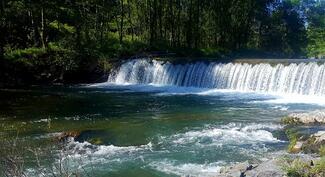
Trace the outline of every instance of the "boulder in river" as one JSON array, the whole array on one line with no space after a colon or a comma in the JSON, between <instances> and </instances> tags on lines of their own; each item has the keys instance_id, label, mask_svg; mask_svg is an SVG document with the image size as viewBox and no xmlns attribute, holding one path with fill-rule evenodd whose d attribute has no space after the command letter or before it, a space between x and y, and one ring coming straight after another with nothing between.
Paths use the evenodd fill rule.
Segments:
<instances>
[{"instance_id":1,"label":"boulder in river","mask_svg":"<svg viewBox=\"0 0 325 177\"><path fill-rule=\"evenodd\" d=\"M305 113L293 113L289 115L283 119L282 120L283 123L288 124L325 124L325 111L322 111L318 110L316 111Z\"/></svg>"},{"instance_id":2,"label":"boulder in river","mask_svg":"<svg viewBox=\"0 0 325 177\"><path fill-rule=\"evenodd\" d=\"M73 138L76 141L81 143L86 141L90 143L95 145L108 144L112 144L111 140L112 139L107 137L110 137L110 133L106 131L102 130L84 130L82 131L68 131L60 133L56 138L57 141L61 142L65 142L69 140L69 138Z\"/></svg>"},{"instance_id":3,"label":"boulder in river","mask_svg":"<svg viewBox=\"0 0 325 177\"><path fill-rule=\"evenodd\" d=\"M80 132L78 131L66 131L68 132L63 132L59 134L56 138L56 140L58 140L60 142L64 142L68 140L70 138L75 138L79 136L80 134Z\"/></svg>"}]
</instances>

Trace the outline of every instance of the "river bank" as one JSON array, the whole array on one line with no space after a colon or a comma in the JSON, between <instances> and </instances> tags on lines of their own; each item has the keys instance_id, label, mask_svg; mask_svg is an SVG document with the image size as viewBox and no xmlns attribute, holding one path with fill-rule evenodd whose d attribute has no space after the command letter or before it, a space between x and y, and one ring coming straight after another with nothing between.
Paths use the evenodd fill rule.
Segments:
<instances>
[{"instance_id":1,"label":"river bank","mask_svg":"<svg viewBox=\"0 0 325 177\"><path fill-rule=\"evenodd\" d=\"M222 55L214 56L214 57L202 55L203 56L178 56L178 54L170 52L150 52L146 53L142 53L118 59L89 59L88 62L77 63L70 61L61 62L50 61L54 59L45 53L39 56L37 54L36 56L27 54L24 57L13 60L14 59L0 59L0 88L14 88L35 85L79 84L105 82L111 70L117 67L127 60L141 59L146 58L152 60L162 61L166 62L167 61L174 64L189 64L199 62L236 63L246 63L253 64L268 63L272 65L279 64L288 65L294 63L304 63L315 62L321 64L325 62L320 59L289 59L258 57L252 56L248 57L242 54L235 53L235 54ZM72 67L73 62L76 66Z\"/></svg>"}]
</instances>

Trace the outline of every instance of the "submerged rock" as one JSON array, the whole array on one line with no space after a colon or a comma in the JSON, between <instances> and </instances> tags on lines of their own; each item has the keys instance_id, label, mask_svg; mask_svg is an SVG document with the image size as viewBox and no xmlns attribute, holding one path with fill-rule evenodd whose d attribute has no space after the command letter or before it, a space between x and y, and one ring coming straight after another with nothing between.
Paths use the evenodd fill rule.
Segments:
<instances>
[{"instance_id":1,"label":"submerged rock","mask_svg":"<svg viewBox=\"0 0 325 177\"><path fill-rule=\"evenodd\" d=\"M288 124L321 124L325 124L325 111L321 111L317 110L319 111L315 111L307 113L293 113L283 119L282 120L283 123Z\"/></svg>"}]
</instances>

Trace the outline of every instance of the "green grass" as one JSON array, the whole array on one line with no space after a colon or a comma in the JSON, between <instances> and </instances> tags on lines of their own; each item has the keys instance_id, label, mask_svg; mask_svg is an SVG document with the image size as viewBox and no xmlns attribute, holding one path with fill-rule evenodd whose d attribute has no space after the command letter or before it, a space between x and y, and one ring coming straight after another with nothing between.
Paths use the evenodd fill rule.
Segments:
<instances>
[{"instance_id":1,"label":"green grass","mask_svg":"<svg viewBox=\"0 0 325 177\"><path fill-rule=\"evenodd\" d=\"M283 124L290 125L296 125L301 124L297 121L298 120L292 117L284 117L281 119L281 123Z\"/></svg>"},{"instance_id":2,"label":"green grass","mask_svg":"<svg viewBox=\"0 0 325 177\"><path fill-rule=\"evenodd\" d=\"M325 145L322 145L319 149L319 155L323 157L325 156Z\"/></svg>"},{"instance_id":3,"label":"green grass","mask_svg":"<svg viewBox=\"0 0 325 177\"><path fill-rule=\"evenodd\" d=\"M289 128L290 129L285 130L287 131L285 132L289 140L288 151L289 152L293 152L293 148L297 142L298 140L298 136L299 138L297 131L294 130Z\"/></svg>"},{"instance_id":4,"label":"green grass","mask_svg":"<svg viewBox=\"0 0 325 177\"><path fill-rule=\"evenodd\" d=\"M293 159L295 160L289 159L284 159L282 163L283 163L283 167L282 168L286 173L288 177L321 177L325 175L325 157L320 158L322 159L312 161L315 164L312 166L310 161L305 161L299 158Z\"/></svg>"},{"instance_id":5,"label":"green grass","mask_svg":"<svg viewBox=\"0 0 325 177\"><path fill-rule=\"evenodd\" d=\"M16 50L7 49L7 51L5 53L5 58L11 60L15 60L27 58L35 58L41 56L39 55L43 55L47 52L45 48L41 48L31 47L30 48L22 49L14 49Z\"/></svg>"}]
</instances>

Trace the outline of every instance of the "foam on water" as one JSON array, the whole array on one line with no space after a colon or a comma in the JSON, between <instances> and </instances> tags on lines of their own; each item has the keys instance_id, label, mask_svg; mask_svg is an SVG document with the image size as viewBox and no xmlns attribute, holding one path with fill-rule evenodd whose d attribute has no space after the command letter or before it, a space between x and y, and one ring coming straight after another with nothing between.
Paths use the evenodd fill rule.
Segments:
<instances>
[{"instance_id":1,"label":"foam on water","mask_svg":"<svg viewBox=\"0 0 325 177\"><path fill-rule=\"evenodd\" d=\"M282 128L280 125L268 124L270 125L262 124L252 124L244 126L239 125L234 123L229 123L231 124L224 125L220 127L212 127L206 128L202 130L194 130L183 133L177 134L166 139L178 145L184 145L193 144L205 146L206 145L211 145L222 146L232 144L237 145L261 143L276 143L281 141L274 137L270 131Z\"/></svg>"},{"instance_id":2,"label":"foam on water","mask_svg":"<svg viewBox=\"0 0 325 177\"><path fill-rule=\"evenodd\" d=\"M182 164L177 164L176 162L165 160L163 160L159 162L153 162L149 164L150 167L154 169L162 172L167 174L181 176L190 176L207 177L214 176L220 171L222 162L215 163L201 164L190 163Z\"/></svg>"},{"instance_id":3,"label":"foam on water","mask_svg":"<svg viewBox=\"0 0 325 177\"><path fill-rule=\"evenodd\" d=\"M97 88L112 89L121 90L118 92L147 92L155 94L157 96L189 95L210 96L221 96L220 100L246 100L252 103L267 104L278 104L282 105L293 104L310 104L322 106L325 106L325 96L302 95L298 94L287 94L272 92L267 93L263 92L243 91L234 90L228 89L211 89L207 88L187 87L172 86L168 85L150 84L122 84L110 83L101 83L89 85L86 87L93 88ZM287 110L287 107L283 107L282 111L283 110Z\"/></svg>"},{"instance_id":4,"label":"foam on water","mask_svg":"<svg viewBox=\"0 0 325 177\"><path fill-rule=\"evenodd\" d=\"M65 148L65 152L59 152L64 159L57 158L55 163L58 164L62 159L69 163L70 167L74 169L90 169L96 166L96 171L105 173L116 170L123 170L123 164L136 164L140 167L153 169L169 175L173 175L184 176L188 175L201 176L213 176L218 173L221 167L237 161L225 162L219 159L209 160L205 163L186 160L173 159L167 155L171 153L179 153L179 150L184 151L185 146L188 151L199 152L205 149L213 149L218 151L224 148L241 156L254 157L261 157L270 151L269 150L266 143L283 143L272 135L272 131L282 129L281 125L266 123L229 123L229 124L215 126L207 125L203 127L194 128L190 130L161 138L162 141L135 146L96 145L86 142L78 142L73 140L73 138L69 138ZM30 170L29 174L36 173Z\"/></svg>"},{"instance_id":5,"label":"foam on water","mask_svg":"<svg viewBox=\"0 0 325 177\"><path fill-rule=\"evenodd\" d=\"M125 146L125 147L110 145L94 145L86 141L84 142L79 142L75 141L71 138L68 142L67 147L70 157L80 157L85 156L85 157L90 155L93 156L108 157L113 156L117 154L129 153L129 154L134 152L146 150L150 150L152 148L152 144L150 141L149 143L145 145L135 146Z\"/></svg>"},{"instance_id":6,"label":"foam on water","mask_svg":"<svg viewBox=\"0 0 325 177\"><path fill-rule=\"evenodd\" d=\"M239 91L227 89L210 89L206 88L188 87L183 87L166 85L148 84L121 84L121 85L114 83L99 83L86 86L89 88L93 88L112 89L120 90L120 92L146 92L155 94L157 96L165 96L184 95L188 95L211 96L222 96L222 99L232 100L235 99L263 99L263 100L268 99L275 99L280 97L278 95L274 95L262 93L252 92Z\"/></svg>"},{"instance_id":7,"label":"foam on water","mask_svg":"<svg viewBox=\"0 0 325 177\"><path fill-rule=\"evenodd\" d=\"M272 106L274 107L270 107L273 109L282 111L286 111L290 108L287 106Z\"/></svg>"},{"instance_id":8,"label":"foam on water","mask_svg":"<svg viewBox=\"0 0 325 177\"><path fill-rule=\"evenodd\" d=\"M280 104L310 104L322 106L325 106L325 97L323 96L315 96L305 95L289 94L283 95L285 94L281 94L278 98L274 99L262 100L258 101L254 101L254 103L261 103Z\"/></svg>"},{"instance_id":9,"label":"foam on water","mask_svg":"<svg viewBox=\"0 0 325 177\"><path fill-rule=\"evenodd\" d=\"M274 124L248 124L230 123L225 125L221 125L217 127L213 127L207 126L199 130L193 130L168 136L162 136L158 143L160 147L166 150L174 151L173 147L179 148L180 147L187 146L195 148L216 147L229 146L227 145L235 146L238 150L244 153L246 147L239 147L243 145L251 146L254 151L266 152L265 145L267 143L279 143L283 142L279 140L272 135L272 131L277 130L282 128L282 126ZM92 157L96 159L113 159L122 157L132 161L131 155L138 156L150 152L155 152L156 150L154 145L150 142L148 144L137 146L127 146L123 147L111 145L94 145L86 141L84 142L78 142L70 138L66 146L68 158L81 158Z\"/></svg>"}]
</instances>

